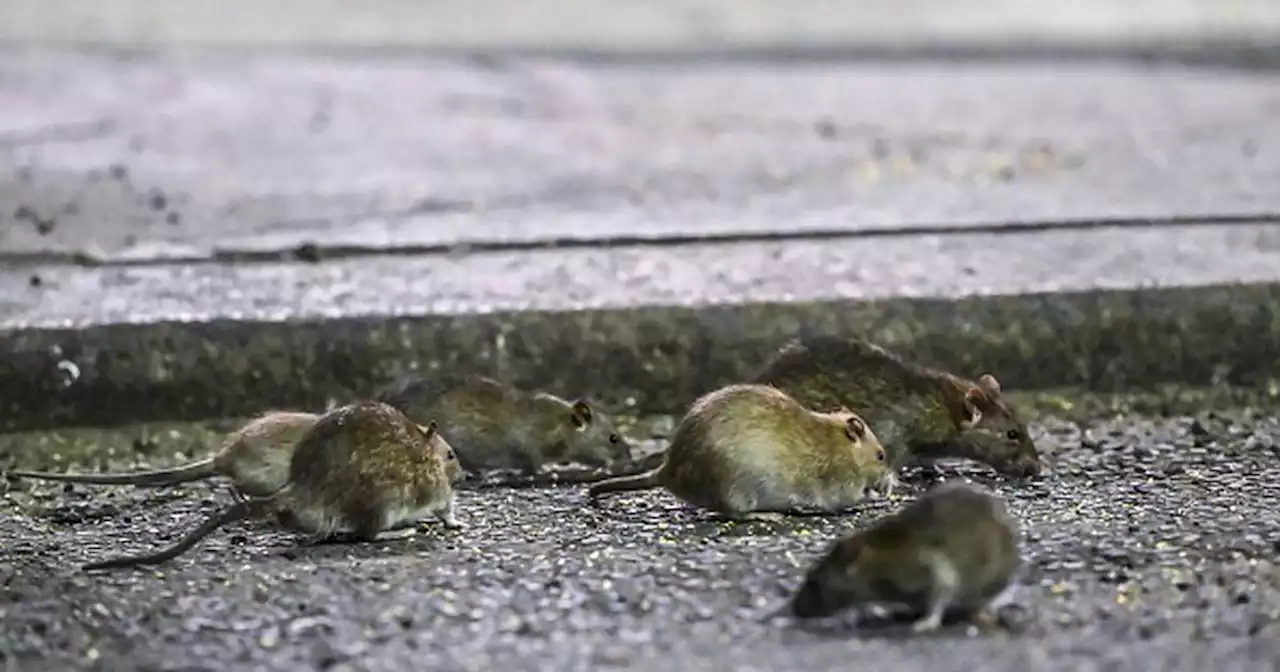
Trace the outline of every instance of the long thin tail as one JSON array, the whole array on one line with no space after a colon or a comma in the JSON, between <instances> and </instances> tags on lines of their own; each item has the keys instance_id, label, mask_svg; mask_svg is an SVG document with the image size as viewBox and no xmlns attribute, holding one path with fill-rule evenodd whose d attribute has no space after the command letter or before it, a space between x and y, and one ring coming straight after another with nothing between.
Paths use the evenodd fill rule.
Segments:
<instances>
[{"instance_id":1,"label":"long thin tail","mask_svg":"<svg viewBox=\"0 0 1280 672\"><path fill-rule=\"evenodd\" d=\"M664 465L660 464L656 467L637 474L620 476L599 481L591 485L588 489L588 496L593 503L603 494L649 489L659 485L657 477Z\"/></svg>"},{"instance_id":2,"label":"long thin tail","mask_svg":"<svg viewBox=\"0 0 1280 672\"><path fill-rule=\"evenodd\" d=\"M121 556L83 565L81 570L88 571L159 564L175 558L191 548L215 530L223 525L245 519L262 511L271 497L262 499L242 500L208 517L205 521L174 544L155 552L129 556Z\"/></svg>"},{"instance_id":3,"label":"long thin tail","mask_svg":"<svg viewBox=\"0 0 1280 672\"><path fill-rule=\"evenodd\" d=\"M157 487L178 484L210 477L218 474L212 456L192 463L170 468L136 472L92 474L86 473L68 473L9 470L3 473L16 477L97 485L131 485L141 487Z\"/></svg>"},{"instance_id":4,"label":"long thin tail","mask_svg":"<svg viewBox=\"0 0 1280 672\"><path fill-rule=\"evenodd\" d=\"M659 469L665 463L667 456L667 451L663 450L648 455L637 463L635 465L634 473L645 472Z\"/></svg>"}]
</instances>

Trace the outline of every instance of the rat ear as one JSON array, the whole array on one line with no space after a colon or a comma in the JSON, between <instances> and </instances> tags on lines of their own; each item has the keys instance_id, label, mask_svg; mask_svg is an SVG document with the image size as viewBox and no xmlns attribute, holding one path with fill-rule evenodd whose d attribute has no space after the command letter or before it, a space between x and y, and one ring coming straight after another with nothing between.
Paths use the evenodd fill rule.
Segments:
<instances>
[{"instance_id":1,"label":"rat ear","mask_svg":"<svg viewBox=\"0 0 1280 672\"><path fill-rule=\"evenodd\" d=\"M437 421L433 420L426 425L416 424L416 426L423 435L425 439L430 440L434 437L438 430L438 425Z\"/></svg>"},{"instance_id":2,"label":"rat ear","mask_svg":"<svg viewBox=\"0 0 1280 672\"><path fill-rule=\"evenodd\" d=\"M985 373L978 379L977 384L980 389L991 399L995 399L999 397L1001 393L1001 387L999 381L993 374Z\"/></svg>"},{"instance_id":3,"label":"rat ear","mask_svg":"<svg viewBox=\"0 0 1280 672\"><path fill-rule=\"evenodd\" d=\"M850 415L847 420L845 426L845 432L848 437L854 441L860 441L865 438L867 430L865 422L859 417L855 415Z\"/></svg>"},{"instance_id":4,"label":"rat ear","mask_svg":"<svg viewBox=\"0 0 1280 672\"><path fill-rule=\"evenodd\" d=\"M968 417L959 423L962 429L967 429L972 427L980 421L983 415L983 409L987 408L991 403L986 393L979 386L973 386L968 389L965 394L963 403L965 412Z\"/></svg>"},{"instance_id":5,"label":"rat ear","mask_svg":"<svg viewBox=\"0 0 1280 672\"><path fill-rule=\"evenodd\" d=\"M590 406L584 401L579 400L572 403L570 420L577 429L584 429L591 423L593 416L593 412Z\"/></svg>"}]
</instances>

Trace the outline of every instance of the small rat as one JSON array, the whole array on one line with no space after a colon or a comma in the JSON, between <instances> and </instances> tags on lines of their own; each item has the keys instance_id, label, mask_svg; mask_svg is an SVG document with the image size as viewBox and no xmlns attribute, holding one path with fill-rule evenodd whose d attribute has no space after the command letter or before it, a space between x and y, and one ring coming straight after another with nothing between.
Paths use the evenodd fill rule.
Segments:
<instances>
[{"instance_id":1,"label":"small rat","mask_svg":"<svg viewBox=\"0 0 1280 672\"><path fill-rule=\"evenodd\" d=\"M1006 589L1021 564L1017 524L1001 500L979 485L950 480L931 489L894 514L878 519L868 528L836 542L822 559L813 565L789 605L793 616L803 619L826 617L847 608L877 605L906 606L915 617L913 631L922 632L939 628L945 616L957 615L969 618L977 615Z\"/></svg>"},{"instance_id":2,"label":"small rat","mask_svg":"<svg viewBox=\"0 0 1280 672\"><path fill-rule=\"evenodd\" d=\"M890 454L890 461L895 469L912 461L930 467L938 458L951 457L974 459L1012 477L1035 477L1041 470L1038 452L1018 411L1002 397L1000 382L989 372L974 381L907 361L862 338L819 337L787 344L751 378L752 382L774 385L814 410L848 408L866 420Z\"/></svg>"},{"instance_id":3,"label":"small rat","mask_svg":"<svg viewBox=\"0 0 1280 672\"><path fill-rule=\"evenodd\" d=\"M298 442L289 465L287 485L268 497L241 500L206 519L202 524L170 547L148 554L120 557L87 564L85 570L105 569L162 563L180 555L222 525L251 517L264 517L272 512L283 526L309 535L312 544L344 536L360 541L375 541L405 538L414 534L417 522L436 516L447 529L462 529L466 526L456 518L454 485L460 481L463 472L451 447L432 424L419 425L388 404L361 400L326 412Z\"/></svg>"},{"instance_id":4,"label":"small rat","mask_svg":"<svg viewBox=\"0 0 1280 672\"><path fill-rule=\"evenodd\" d=\"M177 467L129 473L87 474L11 470L4 473L17 477L98 485L130 485L140 487L162 487L222 476L229 478L238 494L253 497L267 496L283 487L288 478L288 465L296 443L316 422L320 416L313 413L289 411L271 411L253 419L227 436L219 450L209 457Z\"/></svg>"},{"instance_id":5,"label":"small rat","mask_svg":"<svg viewBox=\"0 0 1280 672\"><path fill-rule=\"evenodd\" d=\"M860 501L872 487L885 487L889 473L885 452L875 436L860 417L847 411L820 413L809 410L781 391L766 385L733 384L711 392L696 400L677 426L661 466L644 473L602 480L589 487L588 493L593 503L601 494L662 487L689 504L713 510L729 518L771 520L805 510L821 512L841 511Z\"/></svg>"},{"instance_id":6,"label":"small rat","mask_svg":"<svg viewBox=\"0 0 1280 672\"><path fill-rule=\"evenodd\" d=\"M579 463L593 468L608 468L631 463L631 446L607 416L583 400L569 401L549 393L525 391L484 376L457 376L427 379L417 378L405 380L375 398L400 409L416 421L435 420L444 436L455 448L465 470L472 472L488 469L516 469L532 475L545 464Z\"/></svg>"}]
</instances>

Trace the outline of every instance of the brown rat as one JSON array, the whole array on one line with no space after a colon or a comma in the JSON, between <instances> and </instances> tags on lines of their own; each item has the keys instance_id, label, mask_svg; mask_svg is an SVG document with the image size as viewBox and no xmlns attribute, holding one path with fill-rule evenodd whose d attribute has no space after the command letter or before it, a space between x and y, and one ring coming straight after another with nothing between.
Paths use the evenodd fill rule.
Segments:
<instances>
[{"instance_id":1,"label":"brown rat","mask_svg":"<svg viewBox=\"0 0 1280 672\"><path fill-rule=\"evenodd\" d=\"M7 470L5 474L17 477L97 485L130 485L140 487L155 487L168 486L220 476L229 477L238 494L254 497L266 496L280 489L288 479L288 465L296 443L313 426L320 416L314 413L287 411L274 411L260 415L228 435L219 450L209 457L176 467L128 473L64 473L18 470Z\"/></svg>"},{"instance_id":2,"label":"brown rat","mask_svg":"<svg viewBox=\"0 0 1280 672\"><path fill-rule=\"evenodd\" d=\"M438 518L447 529L461 529L465 525L456 519L454 486L463 473L452 449L432 424L417 425L395 408L377 401L356 402L324 413L298 442L290 461L287 484L270 497L242 500L212 516L173 545L154 553L114 558L85 565L86 570L114 568L161 563L180 555L219 527L230 522L274 513L278 521L286 527L309 535L314 543L345 536L361 542L411 537L417 523L431 517Z\"/></svg>"},{"instance_id":3,"label":"brown rat","mask_svg":"<svg viewBox=\"0 0 1280 672\"><path fill-rule=\"evenodd\" d=\"M774 385L816 411L845 407L864 418L890 453L890 462L896 468L913 461L927 465L942 457L966 458L982 462L1007 475L1021 477L1037 476L1041 469L1038 452L1018 411L1002 397L1000 383L993 374L984 374L975 381L910 362L862 338L821 337L792 342L783 348L752 378L753 382Z\"/></svg>"},{"instance_id":4,"label":"brown rat","mask_svg":"<svg viewBox=\"0 0 1280 672\"><path fill-rule=\"evenodd\" d=\"M919 632L938 628L945 616L975 617L1006 589L1021 564L1017 524L1000 499L981 486L951 480L933 488L897 512L876 521L870 527L834 543L823 558L813 565L790 603L791 614L802 619L827 617L843 609L870 606L904 606L917 618L912 628Z\"/></svg>"},{"instance_id":5,"label":"brown rat","mask_svg":"<svg viewBox=\"0 0 1280 672\"><path fill-rule=\"evenodd\" d=\"M857 415L844 411L825 413L812 412L781 391L768 386L735 384L713 391L696 400L676 428L661 466L641 474L602 480L589 487L589 496L594 503L601 494L662 487L686 503L716 511L732 519L775 519L800 511L833 512L848 508L862 499L869 489L885 485L889 473L885 453L874 434Z\"/></svg>"},{"instance_id":6,"label":"brown rat","mask_svg":"<svg viewBox=\"0 0 1280 672\"><path fill-rule=\"evenodd\" d=\"M538 472L545 464L579 463L593 468L607 468L630 463L632 447L608 416L584 400L569 401L549 393L523 390L484 376L458 376L449 378L411 378L378 395L378 399L399 408L417 422L436 421L443 436L455 447L464 469L473 472L489 469L517 469L530 474Z\"/></svg>"}]
</instances>

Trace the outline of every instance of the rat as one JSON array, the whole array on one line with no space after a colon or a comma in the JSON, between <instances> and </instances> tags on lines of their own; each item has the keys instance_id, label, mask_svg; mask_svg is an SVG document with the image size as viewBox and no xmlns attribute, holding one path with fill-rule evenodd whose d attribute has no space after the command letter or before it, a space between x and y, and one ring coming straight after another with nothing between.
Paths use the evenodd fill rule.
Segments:
<instances>
[{"instance_id":1,"label":"rat","mask_svg":"<svg viewBox=\"0 0 1280 672\"><path fill-rule=\"evenodd\" d=\"M791 614L800 619L824 618L844 609L869 606L905 606L916 618L911 628L918 633L938 628L947 616L975 617L1006 589L1021 564L1017 524L1002 500L983 487L963 481L948 481L929 490L895 513L876 520L870 527L838 541L811 568L789 604Z\"/></svg>"},{"instance_id":2,"label":"rat","mask_svg":"<svg viewBox=\"0 0 1280 672\"><path fill-rule=\"evenodd\" d=\"M293 411L271 411L251 420L227 436L219 450L206 458L171 468L125 473L64 473L18 470L5 471L7 475L24 478L98 485L130 485L140 487L163 487L221 476L230 478L237 494L255 497L268 495L283 487L288 477L288 464L296 443L318 421L319 414Z\"/></svg>"},{"instance_id":3,"label":"rat","mask_svg":"<svg viewBox=\"0 0 1280 672\"><path fill-rule=\"evenodd\" d=\"M866 420L889 452L894 470L911 462L936 469L935 460L948 457L965 458L981 462L1006 475L1024 478L1036 476L1042 471L1038 451L1019 412L1002 395L1000 381L991 373L983 373L976 381L911 362L863 338L820 337L787 343L749 380L775 386L816 411L846 407Z\"/></svg>"},{"instance_id":4,"label":"rat","mask_svg":"<svg viewBox=\"0 0 1280 672\"><path fill-rule=\"evenodd\" d=\"M437 421L441 432L456 449L464 469L470 472L484 470L513 469L534 475L546 464L578 463L593 468L613 468L628 464L632 461L631 445L606 414L582 399L570 401L547 392L523 390L487 377L474 375L425 379L414 378L403 381L380 394L375 398L398 408L417 421L429 419Z\"/></svg>"},{"instance_id":5,"label":"rat","mask_svg":"<svg viewBox=\"0 0 1280 672\"><path fill-rule=\"evenodd\" d=\"M460 530L467 526L455 517L455 487L463 473L454 451L432 423L418 425L395 408L377 401L359 401L325 412L298 442L289 464L287 484L270 496L241 500L211 516L175 544L150 554L118 557L84 565L85 571L162 563L185 552L222 525L252 517L264 517L273 513L282 526L307 535L312 544L345 537L357 541L383 541L412 537L417 523L435 516L447 529Z\"/></svg>"},{"instance_id":6,"label":"rat","mask_svg":"<svg viewBox=\"0 0 1280 672\"><path fill-rule=\"evenodd\" d=\"M863 499L870 489L884 487L889 473L886 454L873 432L859 416L846 410L827 413L811 411L780 390L766 385L734 384L707 393L694 402L676 428L661 465L647 472L597 481L587 489L593 503L603 494L661 487L687 503L719 512L730 519L778 520L787 514L805 511L828 512L844 510Z\"/></svg>"}]
</instances>

